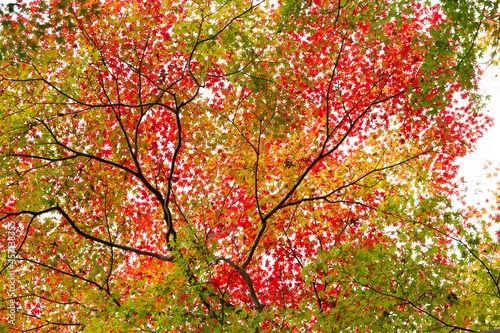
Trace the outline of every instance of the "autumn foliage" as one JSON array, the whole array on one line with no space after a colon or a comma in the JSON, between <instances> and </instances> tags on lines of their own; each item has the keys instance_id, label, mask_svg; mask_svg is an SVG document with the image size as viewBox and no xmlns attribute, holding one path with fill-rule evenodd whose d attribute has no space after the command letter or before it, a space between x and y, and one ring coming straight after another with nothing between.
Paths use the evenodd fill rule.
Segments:
<instances>
[{"instance_id":1,"label":"autumn foliage","mask_svg":"<svg viewBox=\"0 0 500 333\"><path fill-rule=\"evenodd\" d=\"M152 331L159 332L341 331L352 332L474 331L498 326L500 319L492 310L499 302L498 264L482 265L481 249L497 247L498 237L474 223L475 213L455 210L457 159L470 151L492 120L481 112L482 102L476 93L479 52L470 41L472 32L453 19L459 11L419 1L280 1L276 2L228 1L60 1L21 2L6 9L2 20L0 74L0 209L2 262L1 327L19 331L98 332ZM16 304L15 322L10 322L8 304ZM471 280L474 275L490 284L486 289ZM479 319L469 307L485 308Z\"/></svg>"}]
</instances>

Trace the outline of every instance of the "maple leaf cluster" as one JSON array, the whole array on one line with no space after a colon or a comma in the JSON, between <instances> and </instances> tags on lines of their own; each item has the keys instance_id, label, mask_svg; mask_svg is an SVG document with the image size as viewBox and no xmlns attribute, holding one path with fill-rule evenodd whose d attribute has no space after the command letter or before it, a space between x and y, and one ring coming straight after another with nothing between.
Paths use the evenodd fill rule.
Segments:
<instances>
[{"instance_id":1,"label":"maple leaf cluster","mask_svg":"<svg viewBox=\"0 0 500 333\"><path fill-rule=\"evenodd\" d=\"M456 159L471 151L492 120L481 111L483 101L476 93L478 78L477 53L461 7L444 1L442 6L414 0L370 1L285 0L271 3L248 0L216 1L106 0L52 1L10 3L2 12L0 39L0 227L10 231L0 236L2 286L0 327L17 330L75 332L168 331L218 332L243 331L362 331L471 330L495 327L500 319L492 310L500 297L497 262L481 252L499 253L488 227L478 227L476 211L460 212L451 205L458 196ZM471 305L483 309L480 318L470 312ZM15 304L15 320L8 317L10 303Z\"/></svg>"}]
</instances>

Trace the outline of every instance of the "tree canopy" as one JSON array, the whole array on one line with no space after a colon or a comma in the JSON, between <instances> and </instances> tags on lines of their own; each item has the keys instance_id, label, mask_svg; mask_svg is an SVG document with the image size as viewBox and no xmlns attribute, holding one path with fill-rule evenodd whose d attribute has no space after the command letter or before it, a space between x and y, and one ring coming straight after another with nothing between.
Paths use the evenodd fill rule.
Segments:
<instances>
[{"instance_id":1,"label":"tree canopy","mask_svg":"<svg viewBox=\"0 0 500 333\"><path fill-rule=\"evenodd\" d=\"M500 327L500 296L499 235L490 230L499 216L493 211L486 215L473 207L458 211L457 159L471 151L492 120L482 112L483 99L476 93L480 72L477 61L497 45L498 33L493 31L498 1L443 1L439 4L413 0L368 1L138 0L57 0L9 3L2 10L0 41L0 236L1 260L0 329L16 331L101 332L284 332L354 332L477 331Z\"/></svg>"}]
</instances>

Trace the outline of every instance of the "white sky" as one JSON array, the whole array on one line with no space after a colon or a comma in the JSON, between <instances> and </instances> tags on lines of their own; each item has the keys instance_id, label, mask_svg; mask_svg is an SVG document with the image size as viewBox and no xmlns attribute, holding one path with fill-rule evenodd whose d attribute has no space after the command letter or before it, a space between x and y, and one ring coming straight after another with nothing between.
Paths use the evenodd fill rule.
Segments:
<instances>
[{"instance_id":1,"label":"white sky","mask_svg":"<svg viewBox=\"0 0 500 333\"><path fill-rule=\"evenodd\" d=\"M459 173L459 177L464 177L466 190L465 194L467 204L472 205L480 204L485 207L490 205L485 203L487 198L492 198L492 194L488 191L494 190L496 186L496 182L500 180L500 177L495 179L488 179L485 175L489 172L493 172L496 167L500 166L500 67L490 67L486 71L480 83L480 93L486 95L490 95L491 99L488 104L486 110L490 116L494 119L494 124L478 142L476 151L466 156L461 159L461 169ZM483 170L488 161L492 163L488 170Z\"/></svg>"}]
</instances>

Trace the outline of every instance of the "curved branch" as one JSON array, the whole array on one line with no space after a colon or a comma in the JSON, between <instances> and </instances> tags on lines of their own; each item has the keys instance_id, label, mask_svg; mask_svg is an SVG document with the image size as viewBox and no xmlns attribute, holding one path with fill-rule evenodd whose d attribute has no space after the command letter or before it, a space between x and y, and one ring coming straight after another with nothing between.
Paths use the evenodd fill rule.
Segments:
<instances>
[{"instance_id":1,"label":"curved branch","mask_svg":"<svg viewBox=\"0 0 500 333\"><path fill-rule=\"evenodd\" d=\"M117 248L122 250L131 252L156 258L160 260L165 261L173 262L174 258L143 250L138 249L131 247L118 244L95 237L84 232L78 227L67 213L58 205L38 212L34 211L22 211L11 213L0 212L1 214L5 214L5 216L1 217L0 221L12 216L17 216L25 214L36 216L41 215L45 213L52 212L56 211L60 213L76 232L81 236L89 240L97 242L110 247Z\"/></svg>"}]
</instances>

